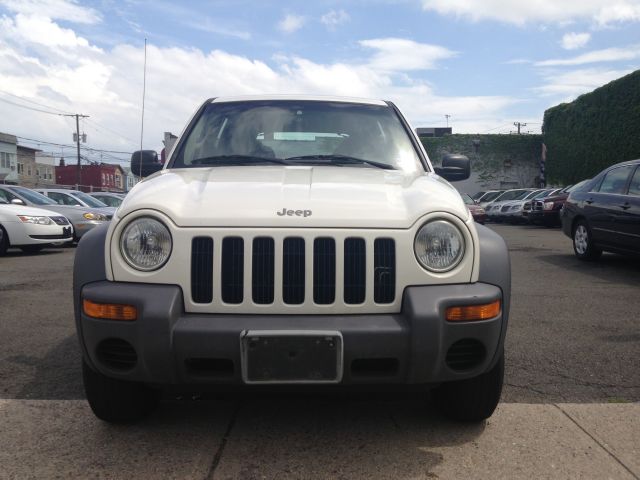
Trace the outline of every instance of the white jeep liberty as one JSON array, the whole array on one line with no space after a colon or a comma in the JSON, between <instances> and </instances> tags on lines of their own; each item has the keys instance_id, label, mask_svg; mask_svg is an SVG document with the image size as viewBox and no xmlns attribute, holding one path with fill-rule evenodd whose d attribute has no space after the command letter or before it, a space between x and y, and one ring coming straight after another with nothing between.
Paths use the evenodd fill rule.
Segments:
<instances>
[{"instance_id":1,"label":"white jeep liberty","mask_svg":"<svg viewBox=\"0 0 640 480\"><path fill-rule=\"evenodd\" d=\"M421 143L397 108L390 102L346 98L267 96L209 99L198 109L169 155L165 166L132 189L108 225L89 232L78 246L74 270L74 295L77 332L83 352L84 385L90 406L99 418L112 422L135 421L156 407L162 387L229 385L249 389L277 388L281 385L320 385L324 388L360 385L410 385L433 389L433 398L448 417L476 422L491 415L500 399L504 369L504 345L510 301L510 269L507 248L500 236L474 222L459 194L447 181L469 177L469 160L458 155L434 170Z\"/></svg>"}]
</instances>

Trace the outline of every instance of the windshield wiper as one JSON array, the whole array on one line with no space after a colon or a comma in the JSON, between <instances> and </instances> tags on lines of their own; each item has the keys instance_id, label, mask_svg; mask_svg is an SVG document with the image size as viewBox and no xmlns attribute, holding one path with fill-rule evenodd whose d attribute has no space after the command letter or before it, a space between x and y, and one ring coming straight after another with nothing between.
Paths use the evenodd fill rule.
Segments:
<instances>
[{"instance_id":1,"label":"windshield wiper","mask_svg":"<svg viewBox=\"0 0 640 480\"><path fill-rule=\"evenodd\" d=\"M195 159L190 163L193 165L214 165L224 166L247 165L252 165L268 163L273 164L288 165L288 163L284 160L276 158L262 157L247 155L220 155L216 156L204 157Z\"/></svg>"},{"instance_id":2,"label":"windshield wiper","mask_svg":"<svg viewBox=\"0 0 640 480\"><path fill-rule=\"evenodd\" d=\"M339 154L334 154L330 155L310 155L289 157L284 160L289 162L296 161L306 161L302 163L312 163L315 161L339 166L360 164L378 168L392 170L396 170L396 167L388 164ZM305 162L308 160L313 161L311 162Z\"/></svg>"}]
</instances>

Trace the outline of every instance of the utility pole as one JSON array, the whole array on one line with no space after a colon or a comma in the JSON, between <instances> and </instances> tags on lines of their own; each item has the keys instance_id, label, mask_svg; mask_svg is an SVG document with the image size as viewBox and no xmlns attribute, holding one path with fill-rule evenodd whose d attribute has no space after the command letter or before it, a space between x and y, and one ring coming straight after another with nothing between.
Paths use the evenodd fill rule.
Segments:
<instances>
[{"instance_id":1,"label":"utility pole","mask_svg":"<svg viewBox=\"0 0 640 480\"><path fill-rule=\"evenodd\" d=\"M76 141L77 153L77 159L76 182L78 190L81 183L81 168L80 161L81 163L80 146L80 141L86 142L86 134L81 137L79 129L79 118L88 118L88 115L76 114L69 114L67 115L60 115L62 116L75 117L76 121L76 132L74 135L74 140Z\"/></svg>"},{"instance_id":2,"label":"utility pole","mask_svg":"<svg viewBox=\"0 0 640 480\"><path fill-rule=\"evenodd\" d=\"M444 115L446 119L446 125L448 129L449 126L449 119L451 116L450 114L446 114Z\"/></svg>"},{"instance_id":3,"label":"utility pole","mask_svg":"<svg viewBox=\"0 0 640 480\"><path fill-rule=\"evenodd\" d=\"M521 133L521 127L527 126L527 124L525 123L517 122L512 123L517 127L517 134L520 135Z\"/></svg>"}]
</instances>

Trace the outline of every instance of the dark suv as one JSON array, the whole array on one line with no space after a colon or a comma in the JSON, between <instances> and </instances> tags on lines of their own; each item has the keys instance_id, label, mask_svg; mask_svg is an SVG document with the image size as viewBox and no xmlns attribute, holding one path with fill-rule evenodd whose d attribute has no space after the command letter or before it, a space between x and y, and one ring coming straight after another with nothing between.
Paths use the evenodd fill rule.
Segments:
<instances>
[{"instance_id":1,"label":"dark suv","mask_svg":"<svg viewBox=\"0 0 640 480\"><path fill-rule=\"evenodd\" d=\"M568 197L561 214L563 232L572 239L575 253L578 258L588 260L597 259L604 250L624 254L640 254L640 159L620 163L606 169L585 185L573 191Z\"/></svg>"}]
</instances>

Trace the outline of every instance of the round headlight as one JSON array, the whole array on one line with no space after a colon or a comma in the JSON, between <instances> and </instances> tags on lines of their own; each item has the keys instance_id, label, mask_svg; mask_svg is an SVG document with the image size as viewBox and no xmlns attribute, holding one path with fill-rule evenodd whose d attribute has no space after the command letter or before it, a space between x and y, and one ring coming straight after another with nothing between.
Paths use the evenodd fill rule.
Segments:
<instances>
[{"instance_id":1,"label":"round headlight","mask_svg":"<svg viewBox=\"0 0 640 480\"><path fill-rule=\"evenodd\" d=\"M150 217L140 217L130 222L124 229L121 234L120 243L121 252L127 263L137 270L146 271L156 270L166 263L171 253L172 247L172 239L169 230L159 221Z\"/></svg>"},{"instance_id":2,"label":"round headlight","mask_svg":"<svg viewBox=\"0 0 640 480\"><path fill-rule=\"evenodd\" d=\"M414 248L416 256L420 264L425 268L434 272L445 272L454 268L461 260L464 254L465 248L464 237L458 228L448 221L444 220L434 220L423 225L417 233L414 243Z\"/></svg>"}]
</instances>

